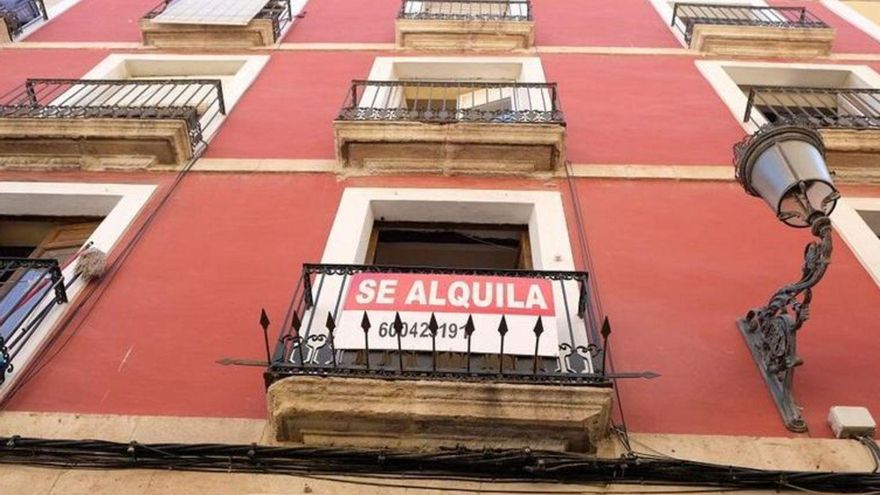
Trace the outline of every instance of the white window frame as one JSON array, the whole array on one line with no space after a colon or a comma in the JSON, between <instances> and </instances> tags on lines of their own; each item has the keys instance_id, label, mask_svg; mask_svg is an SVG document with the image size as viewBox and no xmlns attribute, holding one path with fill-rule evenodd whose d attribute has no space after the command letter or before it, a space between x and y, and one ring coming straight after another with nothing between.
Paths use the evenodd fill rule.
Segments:
<instances>
[{"instance_id":1,"label":"white window frame","mask_svg":"<svg viewBox=\"0 0 880 495\"><path fill-rule=\"evenodd\" d=\"M382 188L345 188L321 259L324 264L361 264L365 261L374 221L383 217L386 221L457 222L528 225L533 268L537 270L553 270L566 271L575 270L561 194L551 191L526 191L404 188L400 189Z\"/></svg>"},{"instance_id":2,"label":"white window frame","mask_svg":"<svg viewBox=\"0 0 880 495\"><path fill-rule=\"evenodd\" d=\"M130 226L156 189L155 185L110 184L90 183L7 182L0 182L0 215L81 216L104 216L103 220L87 240L96 248L109 254ZM79 278L67 290L69 303L54 306L36 329L16 358L15 371L7 376L6 383L0 387L0 400L8 393L27 367L51 330L85 286L86 282ZM64 280L70 280L74 278L75 261L63 270Z\"/></svg>"},{"instance_id":3,"label":"white window frame","mask_svg":"<svg viewBox=\"0 0 880 495\"><path fill-rule=\"evenodd\" d=\"M786 85L784 80L774 79L780 75L794 76L793 71L807 71L811 70L848 72L850 77L855 78L859 82L859 86L870 88L880 88L880 75L868 66L861 65L814 64L792 63L774 63L704 60L694 62L697 68L722 100L746 132L753 133L766 122L763 116L756 114L750 122L742 122L748 99L731 75L724 68L739 68L754 69L760 71L767 76L766 85Z\"/></svg>"},{"instance_id":4,"label":"white window frame","mask_svg":"<svg viewBox=\"0 0 880 495\"><path fill-rule=\"evenodd\" d=\"M540 57L488 57L482 56L460 57L438 57L375 57L368 77L369 80L387 81L399 80L398 69L401 65L417 66L422 64L426 73L435 72L443 77L456 78L448 75L457 71L474 75L488 80L493 79L492 72L510 72L503 66L514 66L519 65L519 72L513 75L515 82L544 83L546 79Z\"/></svg>"},{"instance_id":5,"label":"white window frame","mask_svg":"<svg viewBox=\"0 0 880 495\"><path fill-rule=\"evenodd\" d=\"M509 224L528 225L528 230L533 269L537 271L574 271L575 267L561 193L553 191L393 188L345 188L321 258L321 264L365 264L374 225L377 220L392 221ZM587 329L580 323L573 323L577 326L569 330L570 335L557 334L558 344L569 343L573 337L574 345L588 345ZM329 278L322 282L324 291L342 293L341 279ZM576 301L578 296L575 285L564 289L568 301ZM556 288L558 300L566 300L560 296L563 289Z\"/></svg>"},{"instance_id":6,"label":"white window frame","mask_svg":"<svg viewBox=\"0 0 880 495\"><path fill-rule=\"evenodd\" d=\"M866 87L880 88L880 76L870 67L861 65L811 64L798 64L724 61L696 61L695 64L746 132L750 134L756 131L764 121L763 117L758 115L748 122L743 122L743 117L748 98L738 86L736 81L725 71L725 67L742 67L760 70L767 69L768 79L773 70L783 69L835 71L848 72ZM831 218L835 228L877 284L880 285L880 242L855 210L880 210L880 199L868 198L841 198ZM765 84L772 85L780 83L771 79Z\"/></svg>"},{"instance_id":7,"label":"white window frame","mask_svg":"<svg viewBox=\"0 0 880 495\"><path fill-rule=\"evenodd\" d=\"M857 211L880 211L880 198L862 197L847 197L839 200L834 212L831 217L835 229L878 286L880 288L880 240Z\"/></svg>"},{"instance_id":8,"label":"white window frame","mask_svg":"<svg viewBox=\"0 0 880 495\"><path fill-rule=\"evenodd\" d=\"M874 39L880 42L880 26L878 26L871 20L864 16L858 11L840 0L820 0L820 3L836 15Z\"/></svg>"},{"instance_id":9,"label":"white window frame","mask_svg":"<svg viewBox=\"0 0 880 495\"><path fill-rule=\"evenodd\" d=\"M404 4L405 12L409 14L424 12L426 7L431 4L456 3L456 0L423 0L419 1L415 0L411 0ZM514 15L521 16L528 16L530 12L526 3L522 2L518 2L514 3L514 0L507 0L508 4L515 4L513 5L509 5L510 9Z\"/></svg>"},{"instance_id":10,"label":"white window frame","mask_svg":"<svg viewBox=\"0 0 880 495\"><path fill-rule=\"evenodd\" d=\"M547 83L540 57L376 57L367 79L371 81L393 81L413 79L438 80L468 80L493 82L506 80L519 83ZM386 102L391 108L400 105L404 97L403 93L396 88L366 87L358 104L369 107L377 101ZM502 96L511 98L513 103L517 101L553 101L548 90L540 88L520 89L515 92L511 90L504 90ZM472 96L470 103L478 105L489 103L484 96L479 95L479 102Z\"/></svg>"},{"instance_id":11,"label":"white window frame","mask_svg":"<svg viewBox=\"0 0 880 495\"><path fill-rule=\"evenodd\" d=\"M166 66L169 73L185 76L192 66L202 63L222 63L241 64L232 78L221 82L226 113L213 120L207 128L202 130L205 142L210 141L244 93L255 80L268 62L269 55L185 55L163 54L113 54L108 56L82 77L82 79L125 79L131 77L129 64L154 64L158 67ZM169 80L175 75L168 75ZM210 78L209 74L204 78Z\"/></svg>"},{"instance_id":12,"label":"white window frame","mask_svg":"<svg viewBox=\"0 0 880 495\"><path fill-rule=\"evenodd\" d=\"M649 0L652 5L668 28L683 47L688 48L688 45L684 38L684 35L676 28L672 24L672 20L673 10L672 3L699 3L738 6L754 6L765 7L769 6L765 0L684 0L677 2L670 0Z\"/></svg>"},{"instance_id":13,"label":"white window frame","mask_svg":"<svg viewBox=\"0 0 880 495\"><path fill-rule=\"evenodd\" d=\"M41 20L32 24L24 29L20 35L15 40L23 40L46 25L60 15L74 6L82 0L62 0L62 1L46 9L47 20Z\"/></svg>"}]
</instances>

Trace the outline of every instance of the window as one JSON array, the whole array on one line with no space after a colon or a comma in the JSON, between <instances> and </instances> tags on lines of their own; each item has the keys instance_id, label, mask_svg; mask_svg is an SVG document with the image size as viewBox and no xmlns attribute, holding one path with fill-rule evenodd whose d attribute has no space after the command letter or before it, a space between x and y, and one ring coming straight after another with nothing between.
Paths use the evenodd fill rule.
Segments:
<instances>
[{"instance_id":1,"label":"window","mask_svg":"<svg viewBox=\"0 0 880 495\"><path fill-rule=\"evenodd\" d=\"M369 344L371 367L400 367L398 348L406 352L406 367L431 369L431 340L423 332L432 313L447 332L437 337L436 349L445 351L438 366L466 370L468 353L472 353L472 371L498 370L501 338L498 328L503 314L510 330L503 342L506 369L527 372L537 367L543 373L589 373L594 367L588 350L597 337L596 321L578 311L579 301L585 302L585 278L576 278L561 199L557 192L429 189L388 189L346 188L320 264L312 267L308 275L311 297L308 309L296 302L298 323L303 335L303 347L289 348L283 353L292 363L366 365L364 334L360 327L366 313L375 325ZM390 292L373 291L380 298L371 302L366 299L378 279L398 287L394 301L388 302ZM403 342L398 342L387 328L398 313L409 330ZM469 348L462 332L470 316L477 328ZM527 299L522 287L533 287L534 308L510 298ZM539 317L546 331L537 338L533 330ZM467 290L474 303L456 300ZM478 223L460 223L463 212ZM533 312L539 300L547 302L540 313ZM349 265L351 272L335 270L341 265ZM328 320L339 331L328 333ZM541 271L552 271L552 278Z\"/></svg>"},{"instance_id":2,"label":"window","mask_svg":"<svg viewBox=\"0 0 880 495\"><path fill-rule=\"evenodd\" d=\"M0 256L43 258L51 258L63 263L83 245L100 223L101 218L89 217L72 218L58 217L32 217L0 216Z\"/></svg>"},{"instance_id":3,"label":"window","mask_svg":"<svg viewBox=\"0 0 880 495\"><path fill-rule=\"evenodd\" d=\"M0 258L28 258L40 260L54 260L62 267L67 266L82 248L100 223L101 219L92 217L74 218L52 217L0 217ZM21 325L31 312L51 290L44 269L36 267L19 267L11 266L5 270L0 270L0 337L7 341L14 330Z\"/></svg>"},{"instance_id":4,"label":"window","mask_svg":"<svg viewBox=\"0 0 880 495\"><path fill-rule=\"evenodd\" d=\"M880 76L867 66L806 64L757 63L725 61L696 61L697 66L747 132L753 132L766 123L793 120L806 122L821 127L848 127L880 119L880 102L877 98L877 91L880 87Z\"/></svg>"},{"instance_id":5,"label":"window","mask_svg":"<svg viewBox=\"0 0 880 495\"><path fill-rule=\"evenodd\" d=\"M229 48L244 48L270 45L280 41L307 0L166 0L144 16L141 27L145 44L165 48L205 47L210 49Z\"/></svg>"},{"instance_id":6,"label":"window","mask_svg":"<svg viewBox=\"0 0 880 495\"><path fill-rule=\"evenodd\" d=\"M411 19L475 20L525 20L530 19L530 2L526 0L486 0L479 2L456 0L437 1L433 0L404 0L400 14L400 18Z\"/></svg>"},{"instance_id":7,"label":"window","mask_svg":"<svg viewBox=\"0 0 880 495\"><path fill-rule=\"evenodd\" d=\"M880 287L880 198L845 197L839 200L836 208L831 217L835 229L865 269Z\"/></svg>"},{"instance_id":8,"label":"window","mask_svg":"<svg viewBox=\"0 0 880 495\"><path fill-rule=\"evenodd\" d=\"M857 210L857 212L861 217L871 231L880 239L880 211L864 210Z\"/></svg>"},{"instance_id":9,"label":"window","mask_svg":"<svg viewBox=\"0 0 880 495\"><path fill-rule=\"evenodd\" d=\"M225 100L228 108L232 108L247 88L252 83L268 60L268 56L252 55L155 55L116 54L107 57L84 76L83 79L164 80L216 79L221 81Z\"/></svg>"},{"instance_id":10,"label":"window","mask_svg":"<svg viewBox=\"0 0 880 495\"><path fill-rule=\"evenodd\" d=\"M367 255L367 262L378 265L403 266L421 266L458 268L531 269L531 259L527 225L467 224L445 223L391 222L375 222L372 233L370 251Z\"/></svg>"},{"instance_id":11,"label":"window","mask_svg":"<svg viewBox=\"0 0 880 495\"><path fill-rule=\"evenodd\" d=\"M155 189L153 185L132 185L30 182L0 182L0 316L3 320L0 329L10 362L0 363L0 398L10 389L9 382L17 380L21 374L10 370L8 364L19 370L26 367L66 307L52 288L64 285L65 300L73 300L83 288L85 282L75 274L74 256L86 243L108 254L122 236Z\"/></svg>"},{"instance_id":12,"label":"window","mask_svg":"<svg viewBox=\"0 0 880 495\"><path fill-rule=\"evenodd\" d=\"M30 34L44 26L48 20L56 18L81 0L0 0L0 43L27 38ZM3 27L4 22L6 26L5 31Z\"/></svg>"},{"instance_id":13,"label":"window","mask_svg":"<svg viewBox=\"0 0 880 495\"><path fill-rule=\"evenodd\" d=\"M880 4L874 0L821 0L822 5L847 22L861 30L876 40L880 41Z\"/></svg>"},{"instance_id":14,"label":"window","mask_svg":"<svg viewBox=\"0 0 880 495\"><path fill-rule=\"evenodd\" d=\"M0 136L0 153L14 161L39 167L55 162L72 163L92 168L111 167L164 168L182 166L201 154L235 104L268 60L268 56L111 55L80 79L27 79L16 89L5 94L0 102Z\"/></svg>"},{"instance_id":15,"label":"window","mask_svg":"<svg viewBox=\"0 0 880 495\"><path fill-rule=\"evenodd\" d=\"M487 122L551 122L560 117L556 92L551 85L546 84L542 66L537 58L517 58L475 57L461 58L429 57L414 58L402 57L392 58L380 57L374 62L368 81L353 82L353 93L358 95L357 100L348 102L343 115L352 115L354 120L372 120L374 113L387 114L386 109L393 109L392 113L396 120Z\"/></svg>"},{"instance_id":16,"label":"window","mask_svg":"<svg viewBox=\"0 0 880 495\"><path fill-rule=\"evenodd\" d=\"M562 166L564 159L565 121L556 84L546 82L540 60L535 57L380 57L375 59L367 80L353 80L333 125L338 162L342 168L363 168L386 171L394 170L451 171L458 173L486 173L490 171L507 174L543 173Z\"/></svg>"},{"instance_id":17,"label":"window","mask_svg":"<svg viewBox=\"0 0 880 495\"><path fill-rule=\"evenodd\" d=\"M0 41L2 41L5 35L9 42L19 37L26 28L37 23L47 18L45 8L41 0L0 0L0 29L5 23L6 33L0 33Z\"/></svg>"},{"instance_id":18,"label":"window","mask_svg":"<svg viewBox=\"0 0 880 495\"><path fill-rule=\"evenodd\" d=\"M767 7L766 0L696 0L688 1L666 0L650 0L652 5L666 24L683 46L687 46L683 31L672 24L673 20L673 15L675 8L675 4L681 4L694 3L712 7L717 6L735 6L758 7Z\"/></svg>"}]
</instances>

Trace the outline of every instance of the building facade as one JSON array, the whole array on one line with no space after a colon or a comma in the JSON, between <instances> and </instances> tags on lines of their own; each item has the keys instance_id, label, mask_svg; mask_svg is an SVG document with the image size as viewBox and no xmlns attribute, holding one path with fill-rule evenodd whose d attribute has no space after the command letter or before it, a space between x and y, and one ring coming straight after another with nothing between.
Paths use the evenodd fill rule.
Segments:
<instances>
[{"instance_id":1,"label":"building facade","mask_svg":"<svg viewBox=\"0 0 880 495\"><path fill-rule=\"evenodd\" d=\"M751 468L741 476L764 477L754 490L878 490L870 413L880 413L880 30L873 1L771 0L676 2L661 0L272 0L268 2L191 0L0 0L0 405L0 486L2 493L319 493L636 492L741 489L733 475L692 471L625 474L627 466L682 460ZM828 270L813 289L797 290L771 325L750 328L746 315L802 274L804 246L815 240L809 229L789 229L791 204L764 204L737 182L737 143L788 126L812 129L840 197L829 194L830 230L812 232L835 246L813 245L813 270ZM477 451L510 469L495 456L539 456L522 471L497 471L463 459ZM555 454L570 462L608 461L604 473L543 470ZM209 450L211 468L179 453L196 444L239 445L246 450ZM405 455L429 455L457 452L452 466L431 456L403 469ZM821 485L804 473L857 472ZM281 468L288 454L311 466ZM62 453L50 439L71 440Z\"/></svg>"}]
</instances>

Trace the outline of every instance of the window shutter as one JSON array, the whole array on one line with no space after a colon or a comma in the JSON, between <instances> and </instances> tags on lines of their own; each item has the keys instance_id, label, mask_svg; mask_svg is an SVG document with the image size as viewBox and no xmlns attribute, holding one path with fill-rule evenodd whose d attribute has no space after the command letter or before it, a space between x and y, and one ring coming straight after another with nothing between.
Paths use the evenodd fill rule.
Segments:
<instances>
[{"instance_id":1,"label":"window shutter","mask_svg":"<svg viewBox=\"0 0 880 495\"><path fill-rule=\"evenodd\" d=\"M85 244L89 237L95 230L100 222L90 222L88 223L80 223L61 225L53 229L43 240L31 254L30 258L52 258L63 264Z\"/></svg>"}]
</instances>

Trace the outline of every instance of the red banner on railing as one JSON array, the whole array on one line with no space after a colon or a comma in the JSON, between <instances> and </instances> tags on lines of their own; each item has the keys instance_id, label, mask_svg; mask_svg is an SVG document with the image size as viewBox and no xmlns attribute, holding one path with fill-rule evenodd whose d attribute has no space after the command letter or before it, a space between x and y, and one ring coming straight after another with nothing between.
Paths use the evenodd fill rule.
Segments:
<instances>
[{"instance_id":1,"label":"red banner on railing","mask_svg":"<svg viewBox=\"0 0 880 495\"><path fill-rule=\"evenodd\" d=\"M550 280L533 278L432 274L359 273L352 277L344 309L351 310L452 313L551 316L556 315L552 287Z\"/></svg>"}]
</instances>

